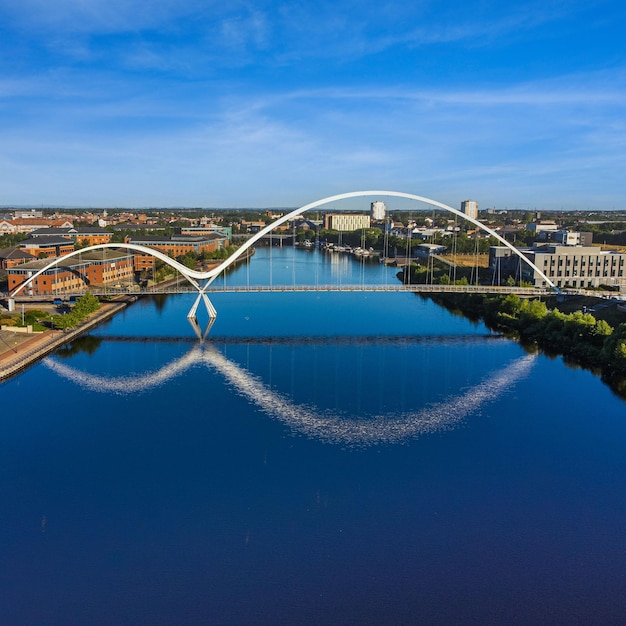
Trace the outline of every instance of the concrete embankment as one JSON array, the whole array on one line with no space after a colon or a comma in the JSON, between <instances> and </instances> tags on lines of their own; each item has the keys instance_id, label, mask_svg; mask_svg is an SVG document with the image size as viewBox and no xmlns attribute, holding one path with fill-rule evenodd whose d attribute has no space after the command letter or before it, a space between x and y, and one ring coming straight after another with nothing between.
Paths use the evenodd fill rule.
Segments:
<instances>
[{"instance_id":1,"label":"concrete embankment","mask_svg":"<svg viewBox=\"0 0 626 626\"><path fill-rule=\"evenodd\" d=\"M43 333L34 335L30 338L6 349L6 345L0 345L0 382L18 373L65 344L72 341L122 310L137 298L125 298L122 300L103 303L98 311L91 315L75 329L65 331L57 330L49 330Z\"/></svg>"}]
</instances>

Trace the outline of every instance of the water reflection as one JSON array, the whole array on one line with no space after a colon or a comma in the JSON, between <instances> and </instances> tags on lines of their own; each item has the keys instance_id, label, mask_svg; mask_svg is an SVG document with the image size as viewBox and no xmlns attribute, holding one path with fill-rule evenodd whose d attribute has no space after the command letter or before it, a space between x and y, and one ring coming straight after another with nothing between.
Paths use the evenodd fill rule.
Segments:
<instances>
[{"instance_id":1,"label":"water reflection","mask_svg":"<svg viewBox=\"0 0 626 626\"><path fill-rule=\"evenodd\" d=\"M182 356L154 372L136 376L109 377L86 373L49 357L41 363L60 376L92 392L109 393L124 395L144 392L166 383L191 368L201 365L219 373L236 392L253 403L268 415L284 424L295 434L299 434L325 442L351 446L366 446L388 443L399 443L427 433L449 429L511 389L514 384L528 375L536 359L535 355L526 355L509 363L486 377L477 384L457 395L451 395L440 402L431 404L418 410L376 414L366 417L339 413L304 404L296 404L286 395L271 388L262 379L224 355L211 343L198 343Z\"/></svg>"}]
</instances>

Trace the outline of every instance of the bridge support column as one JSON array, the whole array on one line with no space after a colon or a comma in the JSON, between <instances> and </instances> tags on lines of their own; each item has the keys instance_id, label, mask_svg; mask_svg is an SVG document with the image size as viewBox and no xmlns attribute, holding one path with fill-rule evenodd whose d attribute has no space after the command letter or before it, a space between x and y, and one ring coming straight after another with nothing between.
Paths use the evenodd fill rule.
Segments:
<instances>
[{"instance_id":1,"label":"bridge support column","mask_svg":"<svg viewBox=\"0 0 626 626\"><path fill-rule=\"evenodd\" d=\"M190 310L187 315L187 319L197 319L197 310L201 300L204 302L207 313L210 319L215 319L217 316L217 312L215 308L204 291L199 291L196 299Z\"/></svg>"},{"instance_id":2,"label":"bridge support column","mask_svg":"<svg viewBox=\"0 0 626 626\"><path fill-rule=\"evenodd\" d=\"M204 301L206 309L210 319L215 319L217 316L217 312L205 292L202 292L202 297Z\"/></svg>"},{"instance_id":3,"label":"bridge support column","mask_svg":"<svg viewBox=\"0 0 626 626\"><path fill-rule=\"evenodd\" d=\"M8 311L10 312L14 312L15 310L15 302L14 298L9 298L7 299L8 307Z\"/></svg>"},{"instance_id":4,"label":"bridge support column","mask_svg":"<svg viewBox=\"0 0 626 626\"><path fill-rule=\"evenodd\" d=\"M196 313L201 297L201 293L198 293L198 295L191 308L187 315L187 319L193 320L197 319Z\"/></svg>"},{"instance_id":5,"label":"bridge support column","mask_svg":"<svg viewBox=\"0 0 626 626\"><path fill-rule=\"evenodd\" d=\"M208 335L211 328L215 322L215 317L209 319L207 325L203 333L201 328L196 318L188 318L189 323L192 327L197 338L202 342L205 340Z\"/></svg>"}]
</instances>

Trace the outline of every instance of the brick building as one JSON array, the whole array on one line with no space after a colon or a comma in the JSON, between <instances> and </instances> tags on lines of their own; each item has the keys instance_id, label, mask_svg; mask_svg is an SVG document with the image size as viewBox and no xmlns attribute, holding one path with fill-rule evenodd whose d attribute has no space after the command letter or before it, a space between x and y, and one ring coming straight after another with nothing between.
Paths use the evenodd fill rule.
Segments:
<instances>
[{"instance_id":1,"label":"brick building","mask_svg":"<svg viewBox=\"0 0 626 626\"><path fill-rule=\"evenodd\" d=\"M45 271L26 288L26 293L30 295L56 295L86 290L90 285L97 286L127 282L134 280L133 254L111 250L99 250L82 254ZM10 293L30 277L50 263L50 259L42 259L11 268L7 271L8 277L8 286Z\"/></svg>"},{"instance_id":2,"label":"brick building","mask_svg":"<svg viewBox=\"0 0 626 626\"><path fill-rule=\"evenodd\" d=\"M25 240L21 241L18 245L21 250L30 254L37 258L41 258L45 255L48 259L66 255L74 251L74 242L66 237L54 236L43 236L31 237Z\"/></svg>"},{"instance_id":3,"label":"brick building","mask_svg":"<svg viewBox=\"0 0 626 626\"><path fill-rule=\"evenodd\" d=\"M34 260L37 258L29 253L22 250L17 246L10 247L0 250L0 269L5 270Z\"/></svg>"},{"instance_id":4,"label":"brick building","mask_svg":"<svg viewBox=\"0 0 626 626\"><path fill-rule=\"evenodd\" d=\"M30 233L32 238L53 236L62 237L85 246L88 245L95 245L110 242L112 236L111 232L104 229L105 228L90 226L92 227L80 227L76 228L72 227L56 228L41 228Z\"/></svg>"},{"instance_id":5,"label":"brick building","mask_svg":"<svg viewBox=\"0 0 626 626\"><path fill-rule=\"evenodd\" d=\"M153 248L173 258L192 252L199 255L203 253L211 253L228 246L229 240L224 234L212 232L205 235L192 237L179 235L168 237L126 237L125 242ZM155 258L148 254L144 255L135 252L135 271L149 270L154 267Z\"/></svg>"},{"instance_id":6,"label":"brick building","mask_svg":"<svg viewBox=\"0 0 626 626\"><path fill-rule=\"evenodd\" d=\"M0 220L0 235L4 234L31 233L32 231L44 228L67 228L72 227L72 221L65 219L31 218L18 218L10 220Z\"/></svg>"}]
</instances>

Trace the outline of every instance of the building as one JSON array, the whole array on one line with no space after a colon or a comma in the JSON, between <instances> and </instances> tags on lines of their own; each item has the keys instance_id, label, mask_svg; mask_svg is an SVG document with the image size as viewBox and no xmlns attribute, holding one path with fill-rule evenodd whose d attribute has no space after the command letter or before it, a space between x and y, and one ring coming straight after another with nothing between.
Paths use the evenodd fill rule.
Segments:
<instances>
[{"instance_id":1,"label":"building","mask_svg":"<svg viewBox=\"0 0 626 626\"><path fill-rule=\"evenodd\" d=\"M228 246L228 240L226 236L215 232L211 232L203 236L191 236L173 235L170 237L165 236L161 237L156 236L152 237L126 237L125 242L154 248L174 258L192 252L198 254L215 252L217 250Z\"/></svg>"},{"instance_id":2,"label":"building","mask_svg":"<svg viewBox=\"0 0 626 626\"><path fill-rule=\"evenodd\" d=\"M446 251L446 246L436 244L424 243L418 245L414 247L414 256L420 258L429 258L429 257L441 254Z\"/></svg>"},{"instance_id":3,"label":"building","mask_svg":"<svg viewBox=\"0 0 626 626\"><path fill-rule=\"evenodd\" d=\"M386 206L385 202L378 200L371 203L370 208L370 214L371 220L378 221L384 221L386 216Z\"/></svg>"},{"instance_id":4,"label":"building","mask_svg":"<svg viewBox=\"0 0 626 626\"><path fill-rule=\"evenodd\" d=\"M550 234L554 233L560 229L556 222L549 220L540 220L535 222L531 222L526 225L526 230L534 233L540 239L546 240Z\"/></svg>"},{"instance_id":5,"label":"building","mask_svg":"<svg viewBox=\"0 0 626 626\"><path fill-rule=\"evenodd\" d=\"M326 214L324 217L324 228L328 230L334 230L344 232L352 232L360 229L369 228L371 224L370 215L358 214L341 213L339 214Z\"/></svg>"},{"instance_id":6,"label":"building","mask_svg":"<svg viewBox=\"0 0 626 626\"><path fill-rule=\"evenodd\" d=\"M25 240L19 242L18 246L21 250L30 254L37 258L44 258L42 257L52 258L66 255L74 251L74 243L72 240L62 236L45 236L31 237Z\"/></svg>"},{"instance_id":7,"label":"building","mask_svg":"<svg viewBox=\"0 0 626 626\"><path fill-rule=\"evenodd\" d=\"M174 229L174 234L185 236L203 236L212 233L216 233L224 236L231 240L232 238L232 226L219 226L211 224L208 224L203 226L184 226Z\"/></svg>"},{"instance_id":8,"label":"building","mask_svg":"<svg viewBox=\"0 0 626 626\"><path fill-rule=\"evenodd\" d=\"M90 226L92 227L83 227L72 229L76 232L72 233L73 240L83 245L87 245L91 246L105 243L109 243L112 237L112 233L100 227Z\"/></svg>"},{"instance_id":9,"label":"building","mask_svg":"<svg viewBox=\"0 0 626 626\"><path fill-rule=\"evenodd\" d=\"M14 246L0 250L0 269L4 270L35 260L35 256L21 249L17 246Z\"/></svg>"},{"instance_id":10,"label":"building","mask_svg":"<svg viewBox=\"0 0 626 626\"><path fill-rule=\"evenodd\" d=\"M45 271L26 288L26 294L48 296L83 291L90 286L116 285L134 280L133 254L111 250L99 250L89 252L70 258L56 266ZM43 259L19 265L8 270L8 286L10 293L30 277L50 263L50 259Z\"/></svg>"},{"instance_id":11,"label":"building","mask_svg":"<svg viewBox=\"0 0 626 626\"><path fill-rule=\"evenodd\" d=\"M471 218L476 219L478 218L478 202L471 200L466 200L461 203L461 211L466 215Z\"/></svg>"},{"instance_id":12,"label":"building","mask_svg":"<svg viewBox=\"0 0 626 626\"><path fill-rule=\"evenodd\" d=\"M40 210L30 209L24 210L18 209L13 212L13 219L26 218L43 218L43 212Z\"/></svg>"},{"instance_id":13,"label":"building","mask_svg":"<svg viewBox=\"0 0 626 626\"><path fill-rule=\"evenodd\" d=\"M0 220L0 235L5 234L30 233L35 230L45 228L72 227L72 222L68 220L62 219L32 218L18 218L11 220Z\"/></svg>"},{"instance_id":14,"label":"building","mask_svg":"<svg viewBox=\"0 0 626 626\"><path fill-rule=\"evenodd\" d=\"M594 246L569 246L546 244L528 249L520 249L520 252L538 267L557 287L590 288L605 286L619 288L621 292L626 292L626 252L603 251ZM493 246L490 250L490 267L502 280L510 275L516 276L521 275L522 279L531 282L534 286L543 287L548 286L542 277L527 264L522 262L510 249L502 246Z\"/></svg>"},{"instance_id":15,"label":"building","mask_svg":"<svg viewBox=\"0 0 626 626\"><path fill-rule=\"evenodd\" d=\"M565 230L558 230L554 232L552 239L553 239L554 243L561 245L574 246L591 246L593 242L593 232L577 232Z\"/></svg>"},{"instance_id":16,"label":"building","mask_svg":"<svg viewBox=\"0 0 626 626\"><path fill-rule=\"evenodd\" d=\"M31 237L46 237L54 235L59 237L63 237L78 243L84 246L90 246L105 243L109 243L112 237L112 233L100 227L82 227L76 228L72 227L54 228L44 228L35 230L31 232Z\"/></svg>"},{"instance_id":17,"label":"building","mask_svg":"<svg viewBox=\"0 0 626 626\"><path fill-rule=\"evenodd\" d=\"M242 219L240 222L240 228L245 231L254 234L258 232L266 226L266 222L262 221L250 221Z\"/></svg>"},{"instance_id":18,"label":"building","mask_svg":"<svg viewBox=\"0 0 626 626\"><path fill-rule=\"evenodd\" d=\"M215 232L210 232L205 235L192 237L179 235L174 235L170 237L161 237L155 236L145 237L126 237L125 242L153 248L173 258L187 254L191 252L199 255L203 253L211 253L229 245L229 240L225 235ZM154 268L155 258L151 255L134 252L135 271L142 271Z\"/></svg>"}]
</instances>

